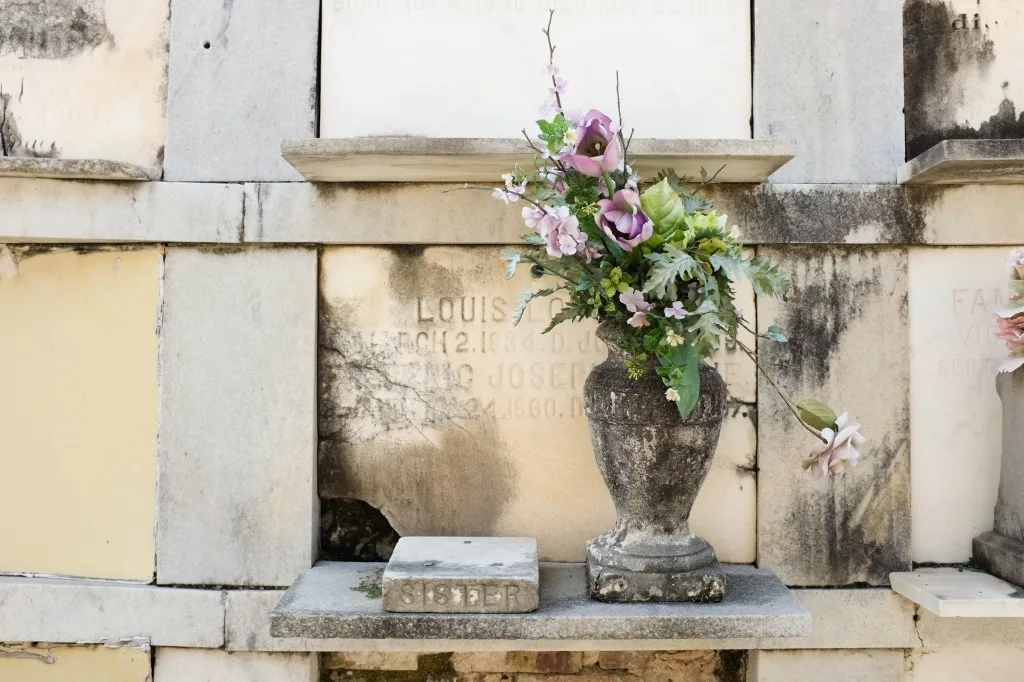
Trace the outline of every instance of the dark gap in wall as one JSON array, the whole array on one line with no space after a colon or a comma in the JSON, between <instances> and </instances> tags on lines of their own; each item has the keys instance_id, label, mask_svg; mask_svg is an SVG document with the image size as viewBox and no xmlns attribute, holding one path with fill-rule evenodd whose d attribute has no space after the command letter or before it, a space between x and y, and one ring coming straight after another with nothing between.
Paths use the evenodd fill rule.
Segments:
<instances>
[{"instance_id":1,"label":"dark gap in wall","mask_svg":"<svg viewBox=\"0 0 1024 682\"><path fill-rule=\"evenodd\" d=\"M350 498L336 499L321 499L321 520L320 539L322 560L371 562L388 561L400 536L380 511L362 500Z\"/></svg>"},{"instance_id":2,"label":"dark gap in wall","mask_svg":"<svg viewBox=\"0 0 1024 682\"><path fill-rule=\"evenodd\" d=\"M320 138L320 110L322 63L322 55L324 31L323 30L323 9L324 3L320 3L320 7L318 21L318 35L316 61L315 70L316 76L315 80L313 97L312 97L314 113L314 137Z\"/></svg>"},{"instance_id":3,"label":"dark gap in wall","mask_svg":"<svg viewBox=\"0 0 1024 682\"><path fill-rule=\"evenodd\" d=\"M755 6L757 0L750 0L750 60L751 70L750 74L751 78L750 84L751 92L751 103L749 125L750 125L751 139L755 138L754 118L755 114L755 106L754 97L756 96L755 83L756 78L755 71L755 64L756 60L755 53L756 21Z\"/></svg>"}]
</instances>

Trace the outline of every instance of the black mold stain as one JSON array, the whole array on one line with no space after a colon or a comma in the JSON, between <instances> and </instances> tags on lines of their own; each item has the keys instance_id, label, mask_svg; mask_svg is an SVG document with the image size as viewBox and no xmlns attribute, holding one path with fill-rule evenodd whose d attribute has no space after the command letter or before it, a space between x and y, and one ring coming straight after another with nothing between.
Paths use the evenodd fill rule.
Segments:
<instances>
[{"instance_id":1,"label":"black mold stain","mask_svg":"<svg viewBox=\"0 0 1024 682\"><path fill-rule=\"evenodd\" d=\"M959 15L949 3L930 0L908 0L903 9L904 33L905 120L908 159L915 157L944 139L1024 136L1024 123L1007 114L1005 101L991 121L974 130L956 119L956 111L964 102L964 81L980 70L983 74L995 58L994 44L985 30L970 27L954 31Z\"/></svg>"},{"instance_id":2,"label":"black mold stain","mask_svg":"<svg viewBox=\"0 0 1024 682\"><path fill-rule=\"evenodd\" d=\"M920 152L923 152L942 141L948 139L1015 139L1024 138L1024 111L1018 117L1015 105L1010 99L1004 99L1000 104L998 111L989 119L981 124L976 129L965 125L955 125L927 134L920 134L919 139Z\"/></svg>"},{"instance_id":3,"label":"black mold stain","mask_svg":"<svg viewBox=\"0 0 1024 682\"><path fill-rule=\"evenodd\" d=\"M441 265L427 261L425 257L426 246L398 246L390 248L396 256L388 276L388 283L392 296L398 300L409 301L414 305L419 296L430 296L456 298L464 295L463 277Z\"/></svg>"},{"instance_id":4,"label":"black mold stain","mask_svg":"<svg viewBox=\"0 0 1024 682\"><path fill-rule=\"evenodd\" d=\"M322 500L321 505L321 559L333 561L352 561L371 562L388 561L400 537L381 512L362 500L343 498L334 500Z\"/></svg>"},{"instance_id":5,"label":"black mold stain","mask_svg":"<svg viewBox=\"0 0 1024 682\"><path fill-rule=\"evenodd\" d=\"M38 140L27 141L23 139L12 111L11 101L14 94L4 92L0 88L0 156L9 157L48 158L57 158L60 154L54 142L48 144Z\"/></svg>"},{"instance_id":6,"label":"black mold stain","mask_svg":"<svg viewBox=\"0 0 1024 682\"><path fill-rule=\"evenodd\" d=\"M500 518L515 496L517 471L506 452L493 422L482 420L468 429L451 428L441 432L436 442L391 443L381 442L363 450L364 461L372 450L373 463L355 463L352 446L341 441L321 440L318 471L320 498L359 497L379 508L392 524L400 528L415 527L420 534L453 535L492 535Z\"/></svg>"},{"instance_id":7,"label":"black mold stain","mask_svg":"<svg viewBox=\"0 0 1024 682\"><path fill-rule=\"evenodd\" d=\"M845 263L850 257L838 248L813 248L794 246L786 249L782 267L785 272L792 263L801 263L805 272L793 279L791 292L779 323L789 338L786 344L759 344L759 354L769 368L784 367L788 375L798 382L802 378L811 385L823 383L829 376L831 359L850 323L862 316L864 303L878 292L881 263L868 255L865 264L873 262L874 271L854 280L843 276Z\"/></svg>"},{"instance_id":8,"label":"black mold stain","mask_svg":"<svg viewBox=\"0 0 1024 682\"><path fill-rule=\"evenodd\" d=\"M744 682L747 678L746 668L747 656L747 652L742 650L726 650L718 652L719 661L714 673L716 682Z\"/></svg>"},{"instance_id":9,"label":"black mold stain","mask_svg":"<svg viewBox=\"0 0 1024 682\"><path fill-rule=\"evenodd\" d=\"M816 244L843 243L866 228L879 233L873 236L874 243L904 244L921 242L925 231L924 214L921 207L907 202L907 196L901 188L893 185L862 186L846 185L789 186L781 188L770 185L745 185L718 189L710 193L722 212L728 213L731 222L741 226L745 239L752 243Z\"/></svg>"},{"instance_id":10,"label":"black mold stain","mask_svg":"<svg viewBox=\"0 0 1024 682\"><path fill-rule=\"evenodd\" d=\"M105 44L113 44L113 37L108 31L102 9L97 3L79 0L48 0L44 2L28 2L16 0L0 0L0 56L11 55L21 58L54 59L65 59Z\"/></svg>"}]
</instances>

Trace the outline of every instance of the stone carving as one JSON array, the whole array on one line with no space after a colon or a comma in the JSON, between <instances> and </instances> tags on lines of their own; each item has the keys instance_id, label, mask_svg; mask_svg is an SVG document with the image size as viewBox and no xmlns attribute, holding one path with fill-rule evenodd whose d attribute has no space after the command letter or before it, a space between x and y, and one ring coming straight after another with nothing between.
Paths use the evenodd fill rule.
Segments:
<instances>
[{"instance_id":1,"label":"stone carving","mask_svg":"<svg viewBox=\"0 0 1024 682\"><path fill-rule=\"evenodd\" d=\"M620 330L606 323L598 328L598 336L608 344L609 359L594 369L585 386L585 405L597 462L616 506L616 528L588 542L587 565L590 593L597 600L614 602L675 601L718 602L724 597L725 577L711 544L692 533L689 527L690 510L711 466L724 417L727 386L715 368L701 364L701 397L691 416L681 421L675 405L664 398L665 388L652 366L638 382L630 378L625 367L626 355L615 343Z\"/></svg>"}]
</instances>

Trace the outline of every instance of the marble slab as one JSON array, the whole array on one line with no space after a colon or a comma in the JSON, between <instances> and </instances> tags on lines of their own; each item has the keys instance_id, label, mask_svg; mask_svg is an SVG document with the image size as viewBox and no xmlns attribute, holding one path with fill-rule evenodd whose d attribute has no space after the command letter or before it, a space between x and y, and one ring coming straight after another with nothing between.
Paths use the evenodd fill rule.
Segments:
<instances>
[{"instance_id":1,"label":"marble slab","mask_svg":"<svg viewBox=\"0 0 1024 682\"><path fill-rule=\"evenodd\" d=\"M1024 184L1024 139L982 139L978 140L945 140L900 167L897 174L899 184L932 185L957 184Z\"/></svg>"},{"instance_id":2,"label":"marble slab","mask_svg":"<svg viewBox=\"0 0 1024 682\"><path fill-rule=\"evenodd\" d=\"M922 569L917 571L892 573L890 577L892 590L941 617L965 617L982 618L1005 617L1024 617L1024 590L1001 579L984 572L952 568Z\"/></svg>"},{"instance_id":3,"label":"marble slab","mask_svg":"<svg viewBox=\"0 0 1024 682\"><path fill-rule=\"evenodd\" d=\"M513 137L539 117L552 83L544 68L549 60L548 42L541 30L549 22L549 9L555 9L552 31L556 62L569 86L561 101L567 110L616 112L616 71L620 79L623 120L626 130L636 127L637 137L751 138L751 7L748 0L660 0L541 2L536 0L468 1L415 0L407 1L322 0L320 91L320 135L324 137L375 136L478 137ZM658 106L650 106L651 93L656 93ZM700 69L687 66L699 59Z\"/></svg>"},{"instance_id":4,"label":"marble slab","mask_svg":"<svg viewBox=\"0 0 1024 682\"><path fill-rule=\"evenodd\" d=\"M522 613L536 610L539 599L539 581L536 540L532 538L486 537L421 537L400 538L384 573L382 581L382 609L389 612L420 613Z\"/></svg>"},{"instance_id":5,"label":"marble slab","mask_svg":"<svg viewBox=\"0 0 1024 682\"><path fill-rule=\"evenodd\" d=\"M541 595L539 608L530 614L403 614L383 612L380 601L359 588L382 564L323 562L302 573L271 613L271 636L316 639L347 638L401 640L636 640L772 637L794 637L810 635L811 619L809 612L771 572L742 565L724 565L728 583L725 599L719 604L611 604L592 601L587 593L585 567L581 564L540 564Z\"/></svg>"}]
</instances>

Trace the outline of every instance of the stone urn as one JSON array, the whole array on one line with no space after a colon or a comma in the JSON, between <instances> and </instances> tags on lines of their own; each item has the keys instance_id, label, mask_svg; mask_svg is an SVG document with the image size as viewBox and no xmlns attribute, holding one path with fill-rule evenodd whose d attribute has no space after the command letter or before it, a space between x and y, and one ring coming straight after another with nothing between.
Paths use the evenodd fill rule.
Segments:
<instances>
[{"instance_id":1,"label":"stone urn","mask_svg":"<svg viewBox=\"0 0 1024 682\"><path fill-rule=\"evenodd\" d=\"M994 530L974 538L973 549L975 562L990 573L1020 587L1024 587L1024 367L1013 372L999 374L997 378L997 388L1002 404L1002 456L1000 480L997 502L994 513Z\"/></svg>"},{"instance_id":2,"label":"stone urn","mask_svg":"<svg viewBox=\"0 0 1024 682\"><path fill-rule=\"evenodd\" d=\"M689 530L690 511L711 466L722 425L727 395L725 383L715 368L703 363L700 370L701 392L697 406L686 420L681 419L674 403L665 398L665 388L652 363L641 380L631 380L624 365L627 355L618 345L622 330L606 321L596 332L609 348L609 358L591 372L584 385L585 407L597 463L613 499L617 516L615 529L587 542L587 570L590 593L593 599L609 602L718 602L724 597L725 577L711 544Z\"/></svg>"}]
</instances>

